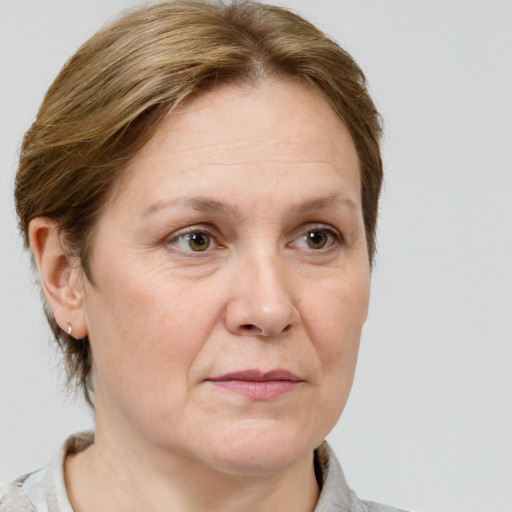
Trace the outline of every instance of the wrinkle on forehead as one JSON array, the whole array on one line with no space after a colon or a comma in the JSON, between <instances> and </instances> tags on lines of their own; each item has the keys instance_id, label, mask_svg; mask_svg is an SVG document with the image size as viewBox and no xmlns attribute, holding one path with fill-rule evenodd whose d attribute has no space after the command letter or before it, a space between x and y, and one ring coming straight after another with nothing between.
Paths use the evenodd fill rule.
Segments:
<instances>
[{"instance_id":1,"label":"wrinkle on forehead","mask_svg":"<svg viewBox=\"0 0 512 512\"><path fill-rule=\"evenodd\" d=\"M193 179L201 179L201 174L212 168L231 168L239 166L242 173L245 166L256 167L270 179L275 170L292 173L299 169L315 174L315 167L327 166L340 175L345 183L352 182L360 191L360 169L357 151L347 128L321 94L299 82L283 82L267 80L252 88L242 88L235 86L224 86L204 93L184 103L182 107L167 118L158 129L155 135L127 165L117 185L117 195L132 173L139 174L138 180L144 180L144 169L156 168L161 176L168 174L183 175L189 172L199 173ZM360 203L360 197L351 197L353 203Z\"/></svg>"},{"instance_id":2,"label":"wrinkle on forehead","mask_svg":"<svg viewBox=\"0 0 512 512\"><path fill-rule=\"evenodd\" d=\"M267 146L300 145L302 150L316 159L320 153L330 153L340 157L353 159L358 163L357 153L350 134L344 123L319 92L298 81L264 80L247 89L238 85L226 85L199 95L185 102L180 109L172 113L160 127L150 143L157 147L161 144L167 144L169 137L180 141L175 150L181 152L204 150L234 151L246 149L250 146L262 150ZM333 136L315 140L311 145L312 134L319 128L327 129ZM283 123L287 123L286 132L279 129ZM347 146L352 146L351 155L347 154ZM263 101L269 108L260 108Z\"/></svg>"}]
</instances>

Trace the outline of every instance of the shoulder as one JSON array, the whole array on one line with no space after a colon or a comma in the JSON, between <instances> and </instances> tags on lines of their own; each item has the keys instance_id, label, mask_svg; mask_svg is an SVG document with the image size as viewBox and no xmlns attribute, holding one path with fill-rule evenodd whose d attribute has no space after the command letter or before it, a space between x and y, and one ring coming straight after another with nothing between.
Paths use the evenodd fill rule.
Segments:
<instances>
[{"instance_id":1,"label":"shoulder","mask_svg":"<svg viewBox=\"0 0 512 512\"><path fill-rule=\"evenodd\" d=\"M358 500L360 504L360 508L361 512L407 512L402 509L398 509L394 507L389 506L373 502Z\"/></svg>"},{"instance_id":2,"label":"shoulder","mask_svg":"<svg viewBox=\"0 0 512 512\"><path fill-rule=\"evenodd\" d=\"M5 487L0 487L0 512L73 512L67 496L64 479L64 459L68 453L82 450L93 442L93 432L78 433L68 438L51 464L45 468L22 476Z\"/></svg>"},{"instance_id":3,"label":"shoulder","mask_svg":"<svg viewBox=\"0 0 512 512\"><path fill-rule=\"evenodd\" d=\"M321 480L321 491L315 512L405 512L403 510L373 502L359 499L354 492L349 488L340 465L334 453L325 441L315 452L315 468Z\"/></svg>"},{"instance_id":4,"label":"shoulder","mask_svg":"<svg viewBox=\"0 0 512 512\"><path fill-rule=\"evenodd\" d=\"M0 487L0 512L38 512L43 509L36 508L34 501L38 501L38 495L40 496L43 492L41 483L43 478L44 470L34 472L24 475L8 485Z\"/></svg>"}]
</instances>

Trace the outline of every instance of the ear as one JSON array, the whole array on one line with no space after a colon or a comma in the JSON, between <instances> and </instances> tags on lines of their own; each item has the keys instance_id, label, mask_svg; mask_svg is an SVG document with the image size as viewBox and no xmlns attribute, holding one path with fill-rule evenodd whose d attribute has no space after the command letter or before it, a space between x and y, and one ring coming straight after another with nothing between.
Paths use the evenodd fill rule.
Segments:
<instances>
[{"instance_id":1,"label":"ear","mask_svg":"<svg viewBox=\"0 0 512 512\"><path fill-rule=\"evenodd\" d=\"M82 338L88 335L85 319L84 304L84 291L82 271L78 259L68 254L65 243L56 222L45 217L38 217L31 220L29 226L29 241L40 276L41 287L57 323L62 330L67 332L70 325L72 326L72 336L76 338Z\"/></svg>"}]
</instances>

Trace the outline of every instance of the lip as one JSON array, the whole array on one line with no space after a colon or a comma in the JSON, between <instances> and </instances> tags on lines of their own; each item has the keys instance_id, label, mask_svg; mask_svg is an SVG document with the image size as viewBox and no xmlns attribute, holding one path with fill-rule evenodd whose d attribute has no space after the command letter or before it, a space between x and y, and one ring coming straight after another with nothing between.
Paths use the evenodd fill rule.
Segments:
<instances>
[{"instance_id":1,"label":"lip","mask_svg":"<svg viewBox=\"0 0 512 512\"><path fill-rule=\"evenodd\" d=\"M304 380L288 370L278 369L265 372L251 369L229 373L219 376L206 379L217 387L233 392L255 400L269 400L280 396L293 390Z\"/></svg>"}]
</instances>

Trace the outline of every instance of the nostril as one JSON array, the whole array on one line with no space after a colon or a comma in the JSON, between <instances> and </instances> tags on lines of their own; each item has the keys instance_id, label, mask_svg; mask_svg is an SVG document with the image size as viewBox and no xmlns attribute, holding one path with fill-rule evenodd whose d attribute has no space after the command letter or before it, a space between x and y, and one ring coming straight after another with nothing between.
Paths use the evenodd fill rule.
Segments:
<instances>
[{"instance_id":1,"label":"nostril","mask_svg":"<svg viewBox=\"0 0 512 512\"><path fill-rule=\"evenodd\" d=\"M243 332L250 334L254 334L263 336L268 337L268 336L272 336L271 332L267 332L260 328L256 325L252 324L244 324L240 326L240 331ZM288 332L292 328L292 324L288 324L281 332L282 333Z\"/></svg>"}]
</instances>

